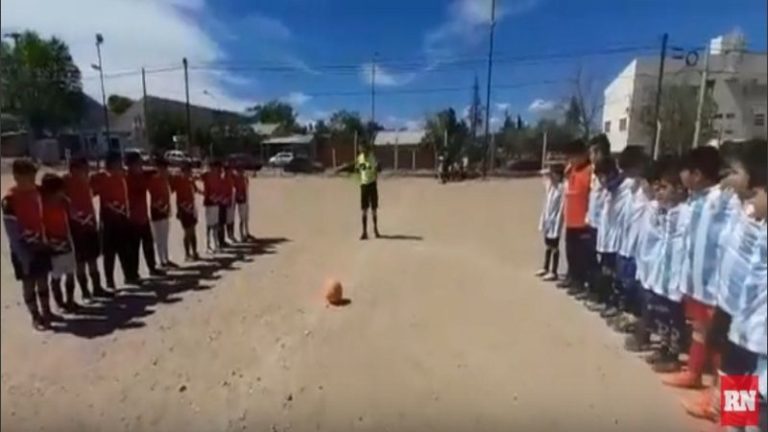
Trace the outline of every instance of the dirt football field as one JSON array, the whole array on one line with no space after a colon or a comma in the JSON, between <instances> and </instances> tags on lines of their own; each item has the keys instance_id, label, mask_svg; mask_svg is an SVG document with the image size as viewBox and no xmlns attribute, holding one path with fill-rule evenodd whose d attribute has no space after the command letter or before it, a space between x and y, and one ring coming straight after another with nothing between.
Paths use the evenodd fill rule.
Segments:
<instances>
[{"instance_id":1,"label":"dirt football field","mask_svg":"<svg viewBox=\"0 0 768 432\"><path fill-rule=\"evenodd\" d=\"M540 180L490 180L441 185L432 179L386 178L380 179L380 230L388 238L360 241L359 190L353 179L308 177L252 178L250 226L258 241L215 255L204 253L203 226L198 224L199 247L205 259L135 288L124 288L115 300L91 304L79 314L69 315L50 332L34 332L11 267L6 234L2 233L2 431L102 431L414 431L709 431L707 426L687 420L677 398L682 395L664 387L640 356L623 351L623 337L609 330L602 319L558 289L533 277L543 258L543 241L536 228L544 189ZM344 307L325 307L321 287L328 276L340 279L350 303ZM172 260L183 263L180 228L174 219L171 231ZM9 177L2 176L3 192L9 185Z\"/></svg>"}]
</instances>

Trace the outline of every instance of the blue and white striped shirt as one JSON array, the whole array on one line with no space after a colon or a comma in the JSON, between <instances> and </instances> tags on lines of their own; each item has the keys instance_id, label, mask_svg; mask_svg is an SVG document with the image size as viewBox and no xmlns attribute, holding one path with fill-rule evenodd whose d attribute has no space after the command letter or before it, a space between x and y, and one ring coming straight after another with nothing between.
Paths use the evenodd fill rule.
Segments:
<instances>
[{"instance_id":1,"label":"blue and white striped shirt","mask_svg":"<svg viewBox=\"0 0 768 432\"><path fill-rule=\"evenodd\" d=\"M627 201L627 215L623 229L621 245L618 254L627 258L634 258L635 250L637 247L637 242L639 231L639 222L646 207L648 199L645 192L642 188L639 180L635 180L633 187L632 196Z\"/></svg>"},{"instance_id":2,"label":"blue and white striped shirt","mask_svg":"<svg viewBox=\"0 0 768 432\"><path fill-rule=\"evenodd\" d=\"M723 230L728 224L731 216L737 209L733 207L732 196L717 185L707 190L695 193L690 200L691 221L688 233L686 261L684 267L684 275L681 289L683 293L702 303L712 306L716 305L717 299L719 270L722 251L721 235Z\"/></svg>"},{"instance_id":3,"label":"blue and white striped shirt","mask_svg":"<svg viewBox=\"0 0 768 432\"><path fill-rule=\"evenodd\" d=\"M720 264L718 283L718 296L717 303L720 309L733 316L738 308L738 302L745 282L750 271L750 261L757 246L759 223L749 216L749 210L743 209L736 213L728 231L729 235L724 237L722 258Z\"/></svg>"},{"instance_id":4,"label":"blue and white striped shirt","mask_svg":"<svg viewBox=\"0 0 768 432\"><path fill-rule=\"evenodd\" d=\"M636 278L644 288L649 289L649 279L653 263L658 260L659 255L661 251L663 231L663 217L661 214L661 210L657 201L649 201L645 212L641 220L641 227L639 231L638 245L636 253Z\"/></svg>"},{"instance_id":5,"label":"blue and white striped shirt","mask_svg":"<svg viewBox=\"0 0 768 432\"><path fill-rule=\"evenodd\" d=\"M768 311L768 235L765 222L759 223L757 241L748 260L749 264L749 271L742 283L742 287L739 297L737 307L732 316L731 324L729 332L729 340L738 345L750 351L764 356L768 354L768 332L766 322Z\"/></svg>"},{"instance_id":6,"label":"blue and white striped shirt","mask_svg":"<svg viewBox=\"0 0 768 432\"><path fill-rule=\"evenodd\" d=\"M593 174L591 178L591 183L588 203L587 220L588 225L596 229L599 228L600 218L605 199L605 192L596 175Z\"/></svg>"},{"instance_id":7,"label":"blue and white striped shirt","mask_svg":"<svg viewBox=\"0 0 768 432\"><path fill-rule=\"evenodd\" d=\"M679 288L682 275L682 269L686 251L685 244L686 234L690 220L690 212L687 204L681 203L668 210L662 210L660 213L662 221L662 239L658 254L649 264L649 274L647 278L648 288L655 293L676 302L681 300L682 294Z\"/></svg>"},{"instance_id":8,"label":"blue and white striped shirt","mask_svg":"<svg viewBox=\"0 0 768 432\"><path fill-rule=\"evenodd\" d=\"M766 393L768 385L768 356L758 356L756 371L756 375L758 376L758 386L760 394L762 395L764 399L768 396Z\"/></svg>"},{"instance_id":9,"label":"blue and white striped shirt","mask_svg":"<svg viewBox=\"0 0 768 432\"><path fill-rule=\"evenodd\" d=\"M564 182L554 184L548 183L545 201L539 223L539 230L542 231L547 239L558 239L561 235L563 226Z\"/></svg>"},{"instance_id":10,"label":"blue and white striped shirt","mask_svg":"<svg viewBox=\"0 0 768 432\"><path fill-rule=\"evenodd\" d=\"M636 179L624 178L615 190L605 190L605 199L599 225L597 229L597 251L601 253L616 253L620 250L625 228L630 215L630 204L633 196Z\"/></svg>"}]
</instances>

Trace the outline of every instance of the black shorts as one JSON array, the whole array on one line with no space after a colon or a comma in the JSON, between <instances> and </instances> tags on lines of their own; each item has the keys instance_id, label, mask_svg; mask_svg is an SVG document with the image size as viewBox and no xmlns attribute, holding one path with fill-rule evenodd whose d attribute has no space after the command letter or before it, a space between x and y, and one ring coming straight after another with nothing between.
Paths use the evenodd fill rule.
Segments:
<instances>
[{"instance_id":1,"label":"black shorts","mask_svg":"<svg viewBox=\"0 0 768 432\"><path fill-rule=\"evenodd\" d=\"M729 340L726 340L721 355L722 355L721 368L723 373L727 375L750 375L754 374L757 368L758 355L750 351L737 345Z\"/></svg>"},{"instance_id":2,"label":"black shorts","mask_svg":"<svg viewBox=\"0 0 768 432\"><path fill-rule=\"evenodd\" d=\"M558 238L546 238L545 236L544 242L546 247L552 249L558 249L560 240L558 236Z\"/></svg>"},{"instance_id":3,"label":"black shorts","mask_svg":"<svg viewBox=\"0 0 768 432\"><path fill-rule=\"evenodd\" d=\"M180 208L177 212L177 218L180 222L183 229L187 229L194 228L197 223L197 218L194 212L185 210Z\"/></svg>"},{"instance_id":4,"label":"black shorts","mask_svg":"<svg viewBox=\"0 0 768 432\"><path fill-rule=\"evenodd\" d=\"M100 235L98 229L94 227L83 226L73 223L71 226L72 238L74 245L76 258L79 263L95 260L100 256L100 244L101 246Z\"/></svg>"},{"instance_id":5,"label":"black shorts","mask_svg":"<svg viewBox=\"0 0 768 432\"><path fill-rule=\"evenodd\" d=\"M47 276L51 269L51 264L50 255L42 252L33 253L33 255L28 269L24 269L21 262L15 253L11 253L11 259L16 279L20 281L34 279L39 279Z\"/></svg>"},{"instance_id":6,"label":"black shorts","mask_svg":"<svg viewBox=\"0 0 768 432\"><path fill-rule=\"evenodd\" d=\"M360 186L361 210L368 210L369 208L373 210L377 210L378 206L378 197L377 182L366 184Z\"/></svg>"}]
</instances>

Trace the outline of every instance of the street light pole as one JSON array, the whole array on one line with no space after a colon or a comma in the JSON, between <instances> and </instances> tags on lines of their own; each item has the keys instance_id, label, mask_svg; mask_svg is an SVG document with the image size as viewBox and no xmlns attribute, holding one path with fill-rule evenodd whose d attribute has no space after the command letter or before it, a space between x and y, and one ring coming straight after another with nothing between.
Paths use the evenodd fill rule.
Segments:
<instances>
[{"instance_id":1,"label":"street light pole","mask_svg":"<svg viewBox=\"0 0 768 432\"><path fill-rule=\"evenodd\" d=\"M204 92L202 93L212 98L216 103L216 108L217 114L221 111L220 106L220 104L218 98L211 93L206 89L202 91ZM211 136L211 140L209 142L209 159L213 159L213 136ZM215 119L214 122L215 124Z\"/></svg>"},{"instance_id":2,"label":"street light pole","mask_svg":"<svg viewBox=\"0 0 768 432\"><path fill-rule=\"evenodd\" d=\"M491 9L491 18L489 32L489 46L486 91L486 103L485 124L484 133L485 131L484 144L483 169L483 176L485 177L488 167L488 154L490 143L490 107L492 70L493 62L494 31L495 25L495 20L496 0L492 0Z\"/></svg>"},{"instance_id":3,"label":"street light pole","mask_svg":"<svg viewBox=\"0 0 768 432\"><path fill-rule=\"evenodd\" d=\"M102 95L103 111L105 128L107 147L108 150L111 150L109 118L105 91L103 71L102 59L100 47L104 41L103 37L100 33L96 33L96 44L98 59L98 65L97 69L99 70L100 78L101 91ZM122 154L122 147L121 152Z\"/></svg>"}]
</instances>

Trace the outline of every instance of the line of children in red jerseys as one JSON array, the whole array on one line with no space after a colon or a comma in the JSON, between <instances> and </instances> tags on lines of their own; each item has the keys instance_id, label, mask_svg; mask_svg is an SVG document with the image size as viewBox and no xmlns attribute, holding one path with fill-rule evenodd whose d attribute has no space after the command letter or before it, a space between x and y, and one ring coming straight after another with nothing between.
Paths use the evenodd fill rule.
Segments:
<instances>
[{"instance_id":1,"label":"line of children in red jerseys","mask_svg":"<svg viewBox=\"0 0 768 432\"><path fill-rule=\"evenodd\" d=\"M96 298L112 298L118 289L114 277L115 259L119 260L126 285L140 285L139 254L142 249L149 276L162 276L165 270L179 267L170 258L168 244L171 213L171 195L176 194L176 216L183 230L183 242L186 260L199 260L195 230L197 222L195 195L201 192L189 164L184 165L178 173L170 174L167 161L158 157L152 170L145 170L139 155L129 154L124 163L120 154L112 153L107 156L105 170L91 174L87 159L72 158L66 175L46 174L37 185L37 166L28 159L17 159L13 164L14 185L2 199L3 218L10 245L12 262L16 278L22 282L24 300L36 330L44 330L61 318L52 312L49 296L51 292L56 306L64 313L77 313L79 306L75 299L75 286L79 284L83 303ZM225 237L234 242L234 217L236 208L240 218L240 241L252 241L248 228L248 179L242 169L228 166L222 170L221 163L213 162L202 177L207 217L215 206L216 222L208 228L216 232L215 246L208 249L217 250L226 245ZM97 263L99 255L103 255L103 282ZM94 196L98 197L98 216L94 202Z\"/></svg>"},{"instance_id":2,"label":"line of children in red jerseys","mask_svg":"<svg viewBox=\"0 0 768 432\"><path fill-rule=\"evenodd\" d=\"M650 353L645 359L666 385L700 391L682 402L687 412L694 417L715 421L720 417L719 377L725 375L756 375L759 383L760 430L766 431L766 365L768 358L766 263L768 236L766 232L768 144L763 140L734 143L719 150L711 146L695 148L683 157L666 156L652 163L639 146L628 146L615 160L606 136L598 136L587 145L581 139L567 144L569 162L564 181L565 196L563 212L552 210L562 176L551 174L542 220L565 217L568 275L558 286L602 316L614 330L627 333L625 347L629 352ZM562 224L552 220L543 227L549 256L561 233L550 230ZM705 388L705 374L712 374L712 385ZM686 363L680 358L687 353Z\"/></svg>"}]
</instances>

